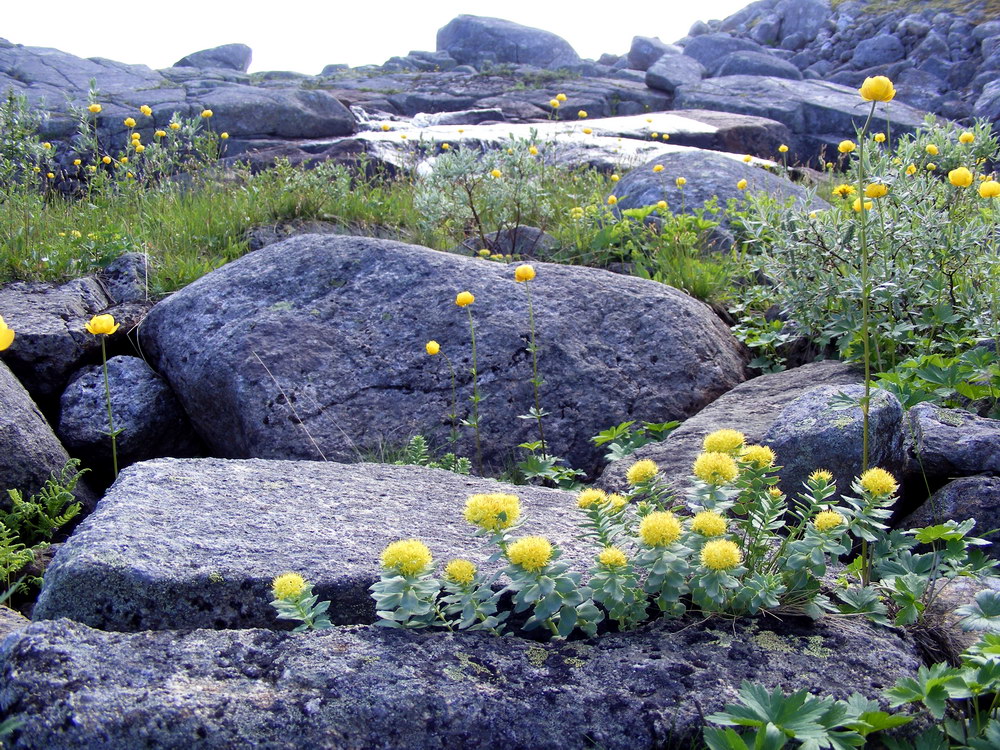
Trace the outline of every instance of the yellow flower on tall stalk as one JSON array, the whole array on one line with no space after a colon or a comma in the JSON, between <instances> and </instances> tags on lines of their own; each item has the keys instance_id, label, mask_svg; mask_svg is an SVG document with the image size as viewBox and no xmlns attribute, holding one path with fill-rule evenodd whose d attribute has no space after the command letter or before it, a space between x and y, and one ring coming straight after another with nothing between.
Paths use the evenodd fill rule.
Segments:
<instances>
[{"instance_id":1,"label":"yellow flower on tall stalk","mask_svg":"<svg viewBox=\"0 0 1000 750\"><path fill-rule=\"evenodd\" d=\"M687 182L686 178L682 177L678 177L677 179L676 177L675 184L676 184L678 188L682 188L686 183Z\"/></svg>"},{"instance_id":2,"label":"yellow flower on tall stalk","mask_svg":"<svg viewBox=\"0 0 1000 750\"><path fill-rule=\"evenodd\" d=\"M102 110L102 105L95 103L91 103L88 107L88 111L91 113L96 114L100 113Z\"/></svg>"},{"instance_id":3,"label":"yellow flower on tall stalk","mask_svg":"<svg viewBox=\"0 0 1000 750\"><path fill-rule=\"evenodd\" d=\"M563 102L567 101L567 96L563 93L558 93L555 98L558 102Z\"/></svg>"},{"instance_id":4,"label":"yellow flower on tall stalk","mask_svg":"<svg viewBox=\"0 0 1000 750\"><path fill-rule=\"evenodd\" d=\"M549 102L550 107L554 109L558 109L560 105L560 101L557 99L551 99Z\"/></svg>"},{"instance_id":5,"label":"yellow flower on tall stalk","mask_svg":"<svg viewBox=\"0 0 1000 750\"><path fill-rule=\"evenodd\" d=\"M668 206L667 202L663 200L659 200L656 205L657 209L661 210L665 210L669 207Z\"/></svg>"},{"instance_id":6,"label":"yellow flower on tall stalk","mask_svg":"<svg viewBox=\"0 0 1000 750\"><path fill-rule=\"evenodd\" d=\"M529 264L522 264L517 267L514 274L516 282L526 282L535 278L536 274L534 268Z\"/></svg>"},{"instance_id":7,"label":"yellow flower on tall stalk","mask_svg":"<svg viewBox=\"0 0 1000 750\"><path fill-rule=\"evenodd\" d=\"M950 183L955 186L963 188L971 186L973 182L973 175L971 171L965 167L959 167L948 172L948 176Z\"/></svg>"},{"instance_id":8,"label":"yellow flower on tall stalk","mask_svg":"<svg viewBox=\"0 0 1000 750\"><path fill-rule=\"evenodd\" d=\"M889 472L881 468L874 467L867 470L861 474L859 481L863 489L875 495L890 495L895 493L899 487L894 476Z\"/></svg>"},{"instance_id":9,"label":"yellow flower on tall stalk","mask_svg":"<svg viewBox=\"0 0 1000 750\"><path fill-rule=\"evenodd\" d=\"M896 92L893 84L890 79L885 76L875 76L866 78L859 90L860 95L865 101L880 102L890 102L894 97Z\"/></svg>"},{"instance_id":10,"label":"yellow flower on tall stalk","mask_svg":"<svg viewBox=\"0 0 1000 750\"><path fill-rule=\"evenodd\" d=\"M993 180L988 180L981 183L979 187L979 193L982 198L995 198L1000 196L1000 182Z\"/></svg>"},{"instance_id":11,"label":"yellow flower on tall stalk","mask_svg":"<svg viewBox=\"0 0 1000 750\"><path fill-rule=\"evenodd\" d=\"M13 342L15 337L15 331L8 326L0 315L0 351L3 351L9 348Z\"/></svg>"},{"instance_id":12,"label":"yellow flower on tall stalk","mask_svg":"<svg viewBox=\"0 0 1000 750\"><path fill-rule=\"evenodd\" d=\"M618 202L618 198L616 196L612 195L607 198L607 201L608 205L614 205Z\"/></svg>"},{"instance_id":13,"label":"yellow flower on tall stalk","mask_svg":"<svg viewBox=\"0 0 1000 750\"><path fill-rule=\"evenodd\" d=\"M440 351L440 347L439 343L433 340L429 340L425 345L425 349L428 355L432 356L437 355Z\"/></svg>"},{"instance_id":14,"label":"yellow flower on tall stalk","mask_svg":"<svg viewBox=\"0 0 1000 750\"><path fill-rule=\"evenodd\" d=\"M213 117L214 113L212 109L204 109L200 114L201 117L207 119Z\"/></svg>"},{"instance_id":15,"label":"yellow flower on tall stalk","mask_svg":"<svg viewBox=\"0 0 1000 750\"><path fill-rule=\"evenodd\" d=\"M886 141L886 137L885 133L879 132L874 134L873 140L878 143L882 143Z\"/></svg>"},{"instance_id":16,"label":"yellow flower on tall stalk","mask_svg":"<svg viewBox=\"0 0 1000 750\"><path fill-rule=\"evenodd\" d=\"M838 146L838 151L843 154L847 154L852 152L856 150L857 146L853 141L849 140L843 140Z\"/></svg>"},{"instance_id":17,"label":"yellow flower on tall stalk","mask_svg":"<svg viewBox=\"0 0 1000 750\"><path fill-rule=\"evenodd\" d=\"M788 152L789 151L789 147L785 144L781 144L778 148L779 153L783 154Z\"/></svg>"},{"instance_id":18,"label":"yellow flower on tall stalk","mask_svg":"<svg viewBox=\"0 0 1000 750\"><path fill-rule=\"evenodd\" d=\"M746 189L748 185L748 183L746 179L742 179L738 181L736 185L738 189L742 191Z\"/></svg>"},{"instance_id":19,"label":"yellow flower on tall stalk","mask_svg":"<svg viewBox=\"0 0 1000 750\"><path fill-rule=\"evenodd\" d=\"M883 183L871 183L865 187L865 196L874 199L884 197L888 192L888 186Z\"/></svg>"},{"instance_id":20,"label":"yellow flower on tall stalk","mask_svg":"<svg viewBox=\"0 0 1000 750\"><path fill-rule=\"evenodd\" d=\"M136 121L132 117L128 117L122 122L126 127L131 128L135 127Z\"/></svg>"},{"instance_id":21,"label":"yellow flower on tall stalk","mask_svg":"<svg viewBox=\"0 0 1000 750\"><path fill-rule=\"evenodd\" d=\"M139 109L142 114L146 116L152 116L152 109L147 105L142 105Z\"/></svg>"},{"instance_id":22,"label":"yellow flower on tall stalk","mask_svg":"<svg viewBox=\"0 0 1000 750\"><path fill-rule=\"evenodd\" d=\"M664 166L661 164L657 164L653 166L652 170L654 173L658 173L664 171Z\"/></svg>"},{"instance_id":23,"label":"yellow flower on tall stalk","mask_svg":"<svg viewBox=\"0 0 1000 750\"><path fill-rule=\"evenodd\" d=\"M117 331L121 325L114 321L113 315L107 314L93 316L85 326L87 332L101 337L102 362L105 388L105 398L109 423L109 429L108 434L111 440L114 478L118 477L117 445L117 436L122 430L116 430L114 426L112 405L107 364L106 345L106 338Z\"/></svg>"}]
</instances>

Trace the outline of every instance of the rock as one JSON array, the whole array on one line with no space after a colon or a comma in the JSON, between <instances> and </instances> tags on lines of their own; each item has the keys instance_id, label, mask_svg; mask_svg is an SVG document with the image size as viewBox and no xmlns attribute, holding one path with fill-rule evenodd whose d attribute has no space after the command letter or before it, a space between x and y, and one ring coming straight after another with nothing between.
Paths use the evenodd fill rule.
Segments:
<instances>
[{"instance_id":1,"label":"rock","mask_svg":"<svg viewBox=\"0 0 1000 750\"><path fill-rule=\"evenodd\" d=\"M101 271L98 278L106 291L109 298L116 303L135 302L144 302L149 299L148 281L149 269L149 259L147 254L136 252L126 253L114 260Z\"/></svg>"},{"instance_id":2,"label":"rock","mask_svg":"<svg viewBox=\"0 0 1000 750\"><path fill-rule=\"evenodd\" d=\"M34 399L45 407L47 401L58 398L70 375L86 361L99 356L101 340L85 330L85 326L94 315L104 313L112 304L99 282L95 278L85 277L64 284L16 282L0 288L0 315L16 333L16 342L0 356L22 382ZM113 341L124 339L128 331L124 326L109 338Z\"/></svg>"},{"instance_id":3,"label":"rock","mask_svg":"<svg viewBox=\"0 0 1000 750\"><path fill-rule=\"evenodd\" d=\"M516 444L535 438L535 425L516 418L532 404L524 296L509 267L397 243L364 238L305 235L269 246L207 275L155 306L142 327L141 343L157 370L167 378L213 454L231 457L318 458L317 444L328 459L350 460L389 441L401 442L423 432L434 446L441 446L450 429L451 385L445 362L426 356L423 343L435 338L455 363L463 417L471 387L467 318L453 303L458 291L470 290L476 297L479 388L487 398L480 419L486 465L502 465ZM540 403L554 412L545 423L553 453L586 470L595 466L599 452L588 438L626 416L656 421L689 416L743 379L743 353L738 343L707 307L666 286L592 269L546 264L532 283L543 386ZM458 448L461 455L474 455L471 430L463 430Z\"/></svg>"},{"instance_id":4,"label":"rock","mask_svg":"<svg viewBox=\"0 0 1000 750\"><path fill-rule=\"evenodd\" d=\"M485 62L529 64L548 69L572 68L580 64L581 60L568 42L553 33L525 26L501 19L462 14L458 16L437 32L437 50L447 52L461 64L470 64L479 67Z\"/></svg>"},{"instance_id":5,"label":"rock","mask_svg":"<svg viewBox=\"0 0 1000 750\"><path fill-rule=\"evenodd\" d=\"M920 403L910 409L909 414L913 435L913 444L910 449L915 466L933 480L961 476L984 474L1000 475L1000 420L983 418L962 410L941 408L929 403Z\"/></svg>"},{"instance_id":6,"label":"rock","mask_svg":"<svg viewBox=\"0 0 1000 750\"><path fill-rule=\"evenodd\" d=\"M516 254L538 259L545 259L548 254L560 244L556 239L542 230L532 226L520 226L490 233L486 237L486 245L477 237L473 237L465 241L461 246L464 250L476 253L482 249L489 249L492 253L507 254Z\"/></svg>"},{"instance_id":7,"label":"rock","mask_svg":"<svg viewBox=\"0 0 1000 750\"><path fill-rule=\"evenodd\" d=\"M218 131L228 131L230 135L245 138L271 137L288 138L325 138L351 135L355 129L355 119L348 109L330 92L317 89L266 89L251 87L226 86L214 89L205 95L206 106L213 110L212 127Z\"/></svg>"},{"instance_id":8,"label":"rock","mask_svg":"<svg viewBox=\"0 0 1000 750\"><path fill-rule=\"evenodd\" d=\"M980 536L1000 527L1000 476L969 476L957 479L944 485L900 524L901 528L915 528L943 523L948 520L959 522L975 518L976 524L971 536ZM1000 559L1000 539L994 534L985 538L991 543L980 549L993 558Z\"/></svg>"},{"instance_id":9,"label":"rock","mask_svg":"<svg viewBox=\"0 0 1000 750\"><path fill-rule=\"evenodd\" d=\"M691 467L702 448L702 441L706 435L719 429L735 429L744 433L749 444L762 442L785 408L800 396L817 387L825 385L842 387L859 383L863 377L845 364L833 361L824 361L757 377L740 384L686 421L661 442L647 444L628 457L610 463L596 484L608 490L619 491L626 489L625 474L634 461L647 458L655 461L666 478L678 488L687 486ZM779 464L784 464L787 456L778 455Z\"/></svg>"},{"instance_id":10,"label":"rock","mask_svg":"<svg viewBox=\"0 0 1000 750\"><path fill-rule=\"evenodd\" d=\"M565 549L565 560L583 573L592 565L592 551L578 542L582 518L570 493L531 487L519 487L416 466L212 459L156 459L127 467L96 509L61 547L46 572L45 586L33 613L34 619L69 618L108 630L197 628L291 627L275 618L270 587L273 576L294 569L315 584L318 595L332 600L330 615L335 624L372 622L376 611L367 588L379 578L381 552L390 542L407 537L422 538L440 563L462 555L483 566L489 553L462 516L465 500L471 494L501 492L517 494L521 500L525 534L543 534Z\"/></svg>"},{"instance_id":11,"label":"rock","mask_svg":"<svg viewBox=\"0 0 1000 750\"><path fill-rule=\"evenodd\" d=\"M739 51L765 52L763 48L758 44L750 40L737 38L725 33L712 33L698 36L693 39L684 48L684 54L695 59L702 64L711 75L715 76L723 59L726 55Z\"/></svg>"},{"instance_id":12,"label":"rock","mask_svg":"<svg viewBox=\"0 0 1000 750\"><path fill-rule=\"evenodd\" d=\"M688 37L694 37L713 32L712 29L707 23L699 20L694 22L688 32Z\"/></svg>"},{"instance_id":13,"label":"rock","mask_svg":"<svg viewBox=\"0 0 1000 750\"><path fill-rule=\"evenodd\" d=\"M890 34L882 34L873 38L860 41L856 47L852 59L853 66L857 69L862 69L877 65L889 63L902 59L905 55L905 49L899 39Z\"/></svg>"},{"instance_id":14,"label":"rock","mask_svg":"<svg viewBox=\"0 0 1000 750\"><path fill-rule=\"evenodd\" d=\"M984 86L981 94L975 102L973 110L974 117L987 119L993 122L1000 121L1000 81L993 81Z\"/></svg>"},{"instance_id":15,"label":"rock","mask_svg":"<svg viewBox=\"0 0 1000 750\"><path fill-rule=\"evenodd\" d=\"M736 75L758 75L797 80L802 80L802 73L796 66L773 55L761 52L742 51L732 53L725 56L718 68L717 74L721 76Z\"/></svg>"},{"instance_id":16,"label":"rock","mask_svg":"<svg viewBox=\"0 0 1000 750\"><path fill-rule=\"evenodd\" d=\"M627 58L629 68L640 71L645 71L658 60L665 55L674 56L680 54L681 48L663 42L657 37L652 38L648 37L637 36L633 38Z\"/></svg>"},{"instance_id":17,"label":"rock","mask_svg":"<svg viewBox=\"0 0 1000 750\"><path fill-rule=\"evenodd\" d=\"M195 435L185 414L167 383L139 357L117 356L108 359L108 377L115 428L121 430L117 440L118 466L122 468L138 461L159 457L189 457L201 454L200 442ZM99 366L83 368L62 394L58 432L67 447L93 468L110 468L112 461L103 369Z\"/></svg>"},{"instance_id":18,"label":"rock","mask_svg":"<svg viewBox=\"0 0 1000 750\"><path fill-rule=\"evenodd\" d=\"M742 162L739 158L705 151L687 150L664 154L634 169L623 177L613 190L618 199L617 207L623 209L652 205L664 199L674 212L693 211L709 200L717 196L721 206L730 198L741 198L743 193L736 184L745 178L748 183L747 191L763 191L783 198L794 196L803 205L809 196L804 188L784 178L757 167ZM820 209L829 206L820 199L812 197L811 208ZM687 181L683 188L676 187L675 180L679 177L685 177ZM660 172L653 172L656 163L665 168Z\"/></svg>"},{"instance_id":19,"label":"rock","mask_svg":"<svg viewBox=\"0 0 1000 750\"><path fill-rule=\"evenodd\" d=\"M930 73L916 68L912 68L903 72L894 82L897 93L897 99L912 106L929 111L935 109L936 101L946 87L945 81Z\"/></svg>"},{"instance_id":20,"label":"rock","mask_svg":"<svg viewBox=\"0 0 1000 750\"><path fill-rule=\"evenodd\" d=\"M820 30L830 21L830 10L826 3L816 0L784 0L776 6L782 17L781 31L784 38L800 33L808 41L815 39Z\"/></svg>"},{"instance_id":21,"label":"rock","mask_svg":"<svg viewBox=\"0 0 1000 750\"><path fill-rule=\"evenodd\" d=\"M175 63L173 67L217 68L230 69L246 73L252 60L252 49L245 44L233 43L191 53Z\"/></svg>"},{"instance_id":22,"label":"rock","mask_svg":"<svg viewBox=\"0 0 1000 750\"><path fill-rule=\"evenodd\" d=\"M0 606L0 643L8 636L23 629L29 625L31 621L16 611L6 606Z\"/></svg>"},{"instance_id":23,"label":"rock","mask_svg":"<svg viewBox=\"0 0 1000 750\"><path fill-rule=\"evenodd\" d=\"M671 143L730 153L748 153L771 154L776 153L780 144L793 142L790 131L782 124L769 119L704 110L675 110L674 114L711 126L715 130L710 134L686 133L674 133L671 137Z\"/></svg>"},{"instance_id":24,"label":"rock","mask_svg":"<svg viewBox=\"0 0 1000 750\"><path fill-rule=\"evenodd\" d=\"M750 31L749 35L752 40L763 46L774 46L779 40L779 31L781 23L781 17L775 14L768 14L759 20L759 21Z\"/></svg>"},{"instance_id":25,"label":"rock","mask_svg":"<svg viewBox=\"0 0 1000 750\"><path fill-rule=\"evenodd\" d=\"M693 58L685 55L664 55L649 67L645 76L645 82L647 86L672 94L679 85L700 82L706 72L705 67L699 62Z\"/></svg>"},{"instance_id":26,"label":"rock","mask_svg":"<svg viewBox=\"0 0 1000 750\"><path fill-rule=\"evenodd\" d=\"M0 701L25 723L11 735L13 749L245 746L249 737L259 748L301 747L514 748L599 746L608 750L642 750L697 742L706 715L734 701L744 679L789 693L801 689L845 699L853 692L882 701L882 691L915 672L921 663L911 642L890 629L833 619L814 626L786 619L742 621L714 629L704 623L658 622L633 632L589 640L540 644L518 637L499 638L485 633L433 633L358 627L294 634L257 630L109 634L69 621L36 623L4 642Z\"/></svg>"}]
</instances>

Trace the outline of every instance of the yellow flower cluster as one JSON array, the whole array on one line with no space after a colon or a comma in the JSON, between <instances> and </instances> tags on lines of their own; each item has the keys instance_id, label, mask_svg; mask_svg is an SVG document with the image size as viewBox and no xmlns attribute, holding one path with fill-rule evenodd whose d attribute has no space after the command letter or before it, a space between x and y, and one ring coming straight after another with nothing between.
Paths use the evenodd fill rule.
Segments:
<instances>
[{"instance_id":1,"label":"yellow flower cluster","mask_svg":"<svg viewBox=\"0 0 1000 750\"><path fill-rule=\"evenodd\" d=\"M608 496L603 490L596 488L589 488L580 492L577 499L577 504L580 509L588 509L596 505L606 504Z\"/></svg>"},{"instance_id":2,"label":"yellow flower cluster","mask_svg":"<svg viewBox=\"0 0 1000 750\"><path fill-rule=\"evenodd\" d=\"M890 495L896 492L898 485L893 475L889 472L881 468L875 467L863 472L860 478L860 483L863 489L875 495Z\"/></svg>"},{"instance_id":3,"label":"yellow flower cluster","mask_svg":"<svg viewBox=\"0 0 1000 750\"><path fill-rule=\"evenodd\" d=\"M742 554L737 544L728 540L715 540L706 543L700 552L700 561L703 566L716 571L723 571L737 567L742 561Z\"/></svg>"},{"instance_id":4,"label":"yellow flower cluster","mask_svg":"<svg viewBox=\"0 0 1000 750\"><path fill-rule=\"evenodd\" d=\"M651 479L658 473L659 469L656 463L649 459L643 459L634 463L628 470L626 476L626 480L632 487Z\"/></svg>"},{"instance_id":5,"label":"yellow flower cluster","mask_svg":"<svg viewBox=\"0 0 1000 750\"><path fill-rule=\"evenodd\" d=\"M703 450L709 452L732 453L736 453L743 447L745 440L745 435L741 432L731 429L721 429L708 434L703 441Z\"/></svg>"},{"instance_id":6,"label":"yellow flower cluster","mask_svg":"<svg viewBox=\"0 0 1000 750\"><path fill-rule=\"evenodd\" d=\"M432 556L430 550L424 543L416 539L408 539L391 543L382 551L381 560L382 567L388 570L397 572L405 576L412 576L422 572L432 564Z\"/></svg>"},{"instance_id":7,"label":"yellow flower cluster","mask_svg":"<svg viewBox=\"0 0 1000 750\"><path fill-rule=\"evenodd\" d=\"M613 546L608 546L599 554L598 559L599 563L609 568L617 568L624 567L628 564L628 559L623 551L617 547Z\"/></svg>"},{"instance_id":8,"label":"yellow flower cluster","mask_svg":"<svg viewBox=\"0 0 1000 750\"><path fill-rule=\"evenodd\" d=\"M822 532L828 531L837 527L843 524L845 519L839 512L832 510L824 510L817 514L814 523L816 529Z\"/></svg>"},{"instance_id":9,"label":"yellow flower cluster","mask_svg":"<svg viewBox=\"0 0 1000 750\"><path fill-rule=\"evenodd\" d=\"M702 452L696 459L692 468L692 472L696 477L709 484L718 485L729 483L736 479L739 473L738 465L732 456L727 453L715 452Z\"/></svg>"},{"instance_id":10,"label":"yellow flower cluster","mask_svg":"<svg viewBox=\"0 0 1000 750\"><path fill-rule=\"evenodd\" d=\"M274 578L272 582L272 592L275 598L281 600L291 600L296 598L302 594L306 589L308 585L302 576L293 572L287 572Z\"/></svg>"},{"instance_id":11,"label":"yellow flower cluster","mask_svg":"<svg viewBox=\"0 0 1000 750\"><path fill-rule=\"evenodd\" d=\"M465 559L453 559L446 565L444 574L446 579L451 582L463 586L467 586L472 583L476 574L477 570L476 566L470 561Z\"/></svg>"},{"instance_id":12,"label":"yellow flower cluster","mask_svg":"<svg viewBox=\"0 0 1000 750\"><path fill-rule=\"evenodd\" d=\"M489 531L499 531L510 527L516 523L520 516L520 505L519 498L515 495L501 493L479 494L470 496L467 500L463 518L472 524Z\"/></svg>"},{"instance_id":13,"label":"yellow flower cluster","mask_svg":"<svg viewBox=\"0 0 1000 750\"><path fill-rule=\"evenodd\" d=\"M768 468L774 465L776 460L776 456L773 450L767 446L754 444L745 447L740 454L740 459L744 462L749 463L760 469Z\"/></svg>"},{"instance_id":14,"label":"yellow flower cluster","mask_svg":"<svg viewBox=\"0 0 1000 750\"><path fill-rule=\"evenodd\" d=\"M680 537L682 529L680 522L674 514L668 511L656 511L645 516L639 524L639 534L644 544L651 547L665 547L675 542Z\"/></svg>"},{"instance_id":15,"label":"yellow flower cluster","mask_svg":"<svg viewBox=\"0 0 1000 750\"><path fill-rule=\"evenodd\" d=\"M694 516L691 526L692 531L707 537L712 537L719 536L725 533L727 528L727 524L725 518L717 512L713 511L701 511Z\"/></svg>"},{"instance_id":16,"label":"yellow flower cluster","mask_svg":"<svg viewBox=\"0 0 1000 750\"><path fill-rule=\"evenodd\" d=\"M546 538L539 536L521 537L508 547L507 554L508 558L511 563L531 572L540 570L547 566L552 557L553 549L551 544Z\"/></svg>"}]
</instances>

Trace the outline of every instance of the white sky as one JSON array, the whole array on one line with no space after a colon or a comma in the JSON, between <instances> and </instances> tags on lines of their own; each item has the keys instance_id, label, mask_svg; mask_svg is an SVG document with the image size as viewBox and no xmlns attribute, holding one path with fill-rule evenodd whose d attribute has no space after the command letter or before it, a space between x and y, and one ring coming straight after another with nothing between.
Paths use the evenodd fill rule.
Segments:
<instances>
[{"instance_id":1,"label":"white sky","mask_svg":"<svg viewBox=\"0 0 1000 750\"><path fill-rule=\"evenodd\" d=\"M0 37L21 45L53 47L83 57L99 56L127 63L143 63L155 68L167 67L190 52L237 41L249 45L255 54L250 70L289 70L316 75L327 63L380 64L393 55L404 55L411 50L435 50L437 30L460 13L499 17L556 33L566 39L582 57L597 59L603 52L625 54L634 35L658 36L667 43L683 37L694 21L726 17L748 4L750 0L673 0L627 5L586 0L505 0L484 0L405 2L398 0L240 0L156 0L152 3L102 0L48 0L42 3L23 0L0 0Z\"/></svg>"}]
</instances>

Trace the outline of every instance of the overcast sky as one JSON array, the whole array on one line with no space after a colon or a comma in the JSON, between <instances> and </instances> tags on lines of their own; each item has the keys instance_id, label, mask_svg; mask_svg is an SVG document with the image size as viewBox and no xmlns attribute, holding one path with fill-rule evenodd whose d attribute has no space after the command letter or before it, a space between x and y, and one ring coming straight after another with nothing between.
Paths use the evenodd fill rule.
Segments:
<instances>
[{"instance_id":1,"label":"overcast sky","mask_svg":"<svg viewBox=\"0 0 1000 750\"><path fill-rule=\"evenodd\" d=\"M127 63L143 63L155 68L167 67L190 52L231 42L246 43L255 53L250 70L291 70L315 75L328 63L381 64L389 57L413 50L435 50L437 30L460 13L494 16L551 31L565 38L582 57L597 58L602 52L627 53L633 35L656 36L670 43L683 36L695 21L726 17L748 4L750 0L669 0L634 4L534 0L401 2L397 0L290 0L255 3L212 0L155 0L151 2L129 2L102 0L47 0L43 2L0 0L0 37L17 44L53 47L83 57L100 56Z\"/></svg>"}]
</instances>

